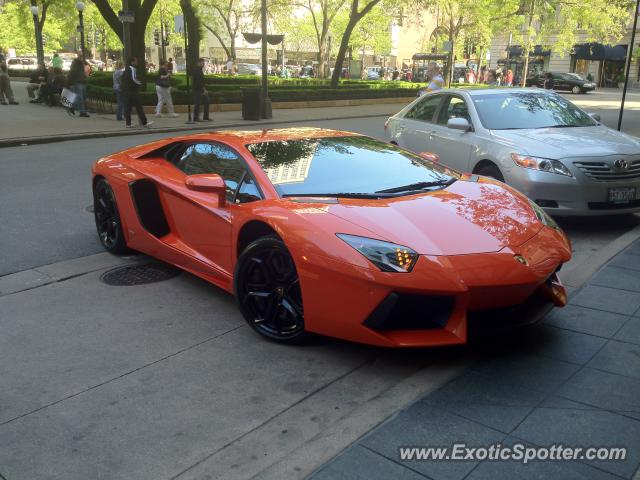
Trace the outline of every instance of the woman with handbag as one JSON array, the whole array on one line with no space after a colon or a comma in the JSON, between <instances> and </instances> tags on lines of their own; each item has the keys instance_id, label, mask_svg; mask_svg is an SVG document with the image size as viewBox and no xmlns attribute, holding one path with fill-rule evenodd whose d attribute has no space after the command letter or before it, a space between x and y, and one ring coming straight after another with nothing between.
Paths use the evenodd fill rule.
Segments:
<instances>
[{"instance_id":1,"label":"woman with handbag","mask_svg":"<svg viewBox=\"0 0 640 480\"><path fill-rule=\"evenodd\" d=\"M162 108L164 104L166 104L169 115L174 118L180 116L175 113L171 95L171 88L170 75L167 62L163 61L160 65L158 76L156 80L156 90L158 101L156 108L156 117L161 117Z\"/></svg>"}]
</instances>

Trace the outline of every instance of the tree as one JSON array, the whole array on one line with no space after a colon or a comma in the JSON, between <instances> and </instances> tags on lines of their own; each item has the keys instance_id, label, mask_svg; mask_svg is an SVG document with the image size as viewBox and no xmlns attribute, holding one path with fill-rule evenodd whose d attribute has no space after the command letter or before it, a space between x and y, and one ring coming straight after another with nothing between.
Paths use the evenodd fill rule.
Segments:
<instances>
[{"instance_id":1,"label":"tree","mask_svg":"<svg viewBox=\"0 0 640 480\"><path fill-rule=\"evenodd\" d=\"M586 34L586 40L608 44L617 42L624 34L635 6L633 0L591 0L587 2L575 2L571 0L525 0L524 12L515 22L514 26L522 28L523 46L523 55L525 59L524 70L521 81L524 87L528 70L530 53L537 44L547 47L553 46L555 53L562 54L569 53L577 41L576 33L581 31Z\"/></svg>"},{"instance_id":2,"label":"tree","mask_svg":"<svg viewBox=\"0 0 640 480\"><path fill-rule=\"evenodd\" d=\"M130 29L131 41L131 55L138 58L141 64L144 64L145 54L145 34L148 21L156 5L158 0L128 0L128 10L134 13L135 20L131 25ZM93 0L93 2L105 20L112 30L124 44L124 38L123 27L112 5L109 0ZM127 0L123 0L123 10L124 4Z\"/></svg>"},{"instance_id":3,"label":"tree","mask_svg":"<svg viewBox=\"0 0 640 480\"><path fill-rule=\"evenodd\" d=\"M249 23L248 19L255 13L253 8L247 5L240 0L204 0L201 4L201 11L203 15L203 26L217 38L229 59L237 61L236 42L236 38Z\"/></svg>"},{"instance_id":4,"label":"tree","mask_svg":"<svg viewBox=\"0 0 640 480\"><path fill-rule=\"evenodd\" d=\"M342 68L347 50L349 46L349 42L354 29L360 20L370 12L382 0L370 0L367 2L360 8L360 0L351 0L349 19L344 31L342 37L335 63L331 81L332 88L337 88L342 71Z\"/></svg>"},{"instance_id":5,"label":"tree","mask_svg":"<svg viewBox=\"0 0 640 480\"><path fill-rule=\"evenodd\" d=\"M191 0L180 0L180 5L184 14L184 18L187 29L188 50L186 53L186 65L192 69L197 64L199 57L199 50L201 38L200 21L192 4Z\"/></svg>"},{"instance_id":6,"label":"tree","mask_svg":"<svg viewBox=\"0 0 640 480\"><path fill-rule=\"evenodd\" d=\"M306 0L297 5L307 10L311 16L318 48L318 73L321 78L326 78L328 55L328 36L331 25L341 8L346 4L346 0ZM378 2L379 0L371 0Z\"/></svg>"},{"instance_id":7,"label":"tree","mask_svg":"<svg viewBox=\"0 0 640 480\"><path fill-rule=\"evenodd\" d=\"M32 53L36 50L36 38L33 17L29 9L33 2L27 4L18 0L5 2L0 8L0 49L15 48L18 53ZM63 45L67 44L71 36L71 32L75 32L76 17L68 15L68 11L75 11L73 0L47 0L37 5L39 9L38 26L41 33L47 42L43 42L45 50L51 51L61 49Z\"/></svg>"}]
</instances>

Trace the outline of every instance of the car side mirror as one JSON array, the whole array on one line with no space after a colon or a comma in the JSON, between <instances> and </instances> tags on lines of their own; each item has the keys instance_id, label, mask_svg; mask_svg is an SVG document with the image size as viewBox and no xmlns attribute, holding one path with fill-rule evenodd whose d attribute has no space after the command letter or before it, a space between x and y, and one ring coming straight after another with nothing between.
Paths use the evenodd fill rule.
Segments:
<instances>
[{"instance_id":1,"label":"car side mirror","mask_svg":"<svg viewBox=\"0 0 640 480\"><path fill-rule=\"evenodd\" d=\"M222 207L226 200L226 186L224 181L220 175L214 174L196 174L188 176L185 180L185 184L188 189L194 191L217 194L219 199L219 206Z\"/></svg>"},{"instance_id":2,"label":"car side mirror","mask_svg":"<svg viewBox=\"0 0 640 480\"><path fill-rule=\"evenodd\" d=\"M589 116L594 120L597 122L600 122L601 120L601 118L599 114L595 113L589 113Z\"/></svg>"},{"instance_id":3,"label":"car side mirror","mask_svg":"<svg viewBox=\"0 0 640 480\"><path fill-rule=\"evenodd\" d=\"M460 130L465 132L470 130L471 126L467 119L458 117L450 118L447 123L447 127L451 129Z\"/></svg>"}]
</instances>

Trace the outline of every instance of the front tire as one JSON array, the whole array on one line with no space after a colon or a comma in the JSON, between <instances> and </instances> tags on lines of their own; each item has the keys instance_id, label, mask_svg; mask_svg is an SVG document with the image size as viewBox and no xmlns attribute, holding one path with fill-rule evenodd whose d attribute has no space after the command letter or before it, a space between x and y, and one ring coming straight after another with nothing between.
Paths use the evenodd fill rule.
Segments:
<instances>
[{"instance_id":1,"label":"front tire","mask_svg":"<svg viewBox=\"0 0 640 480\"><path fill-rule=\"evenodd\" d=\"M103 178L96 183L94 190L94 217L99 238L102 245L108 252L115 254L127 253L128 251L124 235L115 195L107 180Z\"/></svg>"},{"instance_id":2,"label":"front tire","mask_svg":"<svg viewBox=\"0 0 640 480\"><path fill-rule=\"evenodd\" d=\"M479 175L493 178L499 181L504 182L504 178L502 174L497 166L493 164L486 164L477 170L475 173Z\"/></svg>"},{"instance_id":3,"label":"front tire","mask_svg":"<svg viewBox=\"0 0 640 480\"><path fill-rule=\"evenodd\" d=\"M572 93L577 94L583 93L580 87L576 85L572 89Z\"/></svg>"},{"instance_id":4,"label":"front tire","mask_svg":"<svg viewBox=\"0 0 640 480\"><path fill-rule=\"evenodd\" d=\"M254 241L241 253L236 266L234 278L234 291L240 310L248 324L262 336L283 344L298 344L309 340L313 335L305 331L301 288L294 261L283 241L274 236L267 236Z\"/></svg>"}]
</instances>

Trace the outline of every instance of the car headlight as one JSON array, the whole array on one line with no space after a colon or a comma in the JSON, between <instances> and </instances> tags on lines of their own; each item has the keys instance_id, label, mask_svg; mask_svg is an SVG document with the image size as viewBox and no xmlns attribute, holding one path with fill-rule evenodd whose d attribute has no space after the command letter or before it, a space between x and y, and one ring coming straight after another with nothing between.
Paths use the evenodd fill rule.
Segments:
<instances>
[{"instance_id":1,"label":"car headlight","mask_svg":"<svg viewBox=\"0 0 640 480\"><path fill-rule=\"evenodd\" d=\"M554 173L571 177L573 176L566 166L557 160L536 157L514 153L510 156L517 165L524 168L528 168L551 173Z\"/></svg>"},{"instance_id":2,"label":"car headlight","mask_svg":"<svg viewBox=\"0 0 640 480\"><path fill-rule=\"evenodd\" d=\"M411 271L418 258L418 254L410 248L392 243L370 238L338 233L337 236L363 255L370 261L384 272L395 272L406 273Z\"/></svg>"},{"instance_id":3,"label":"car headlight","mask_svg":"<svg viewBox=\"0 0 640 480\"><path fill-rule=\"evenodd\" d=\"M545 212L543 208L530 199L528 199L536 216L539 220L542 223L546 226L553 228L561 232L561 230L559 226L554 219Z\"/></svg>"}]
</instances>

